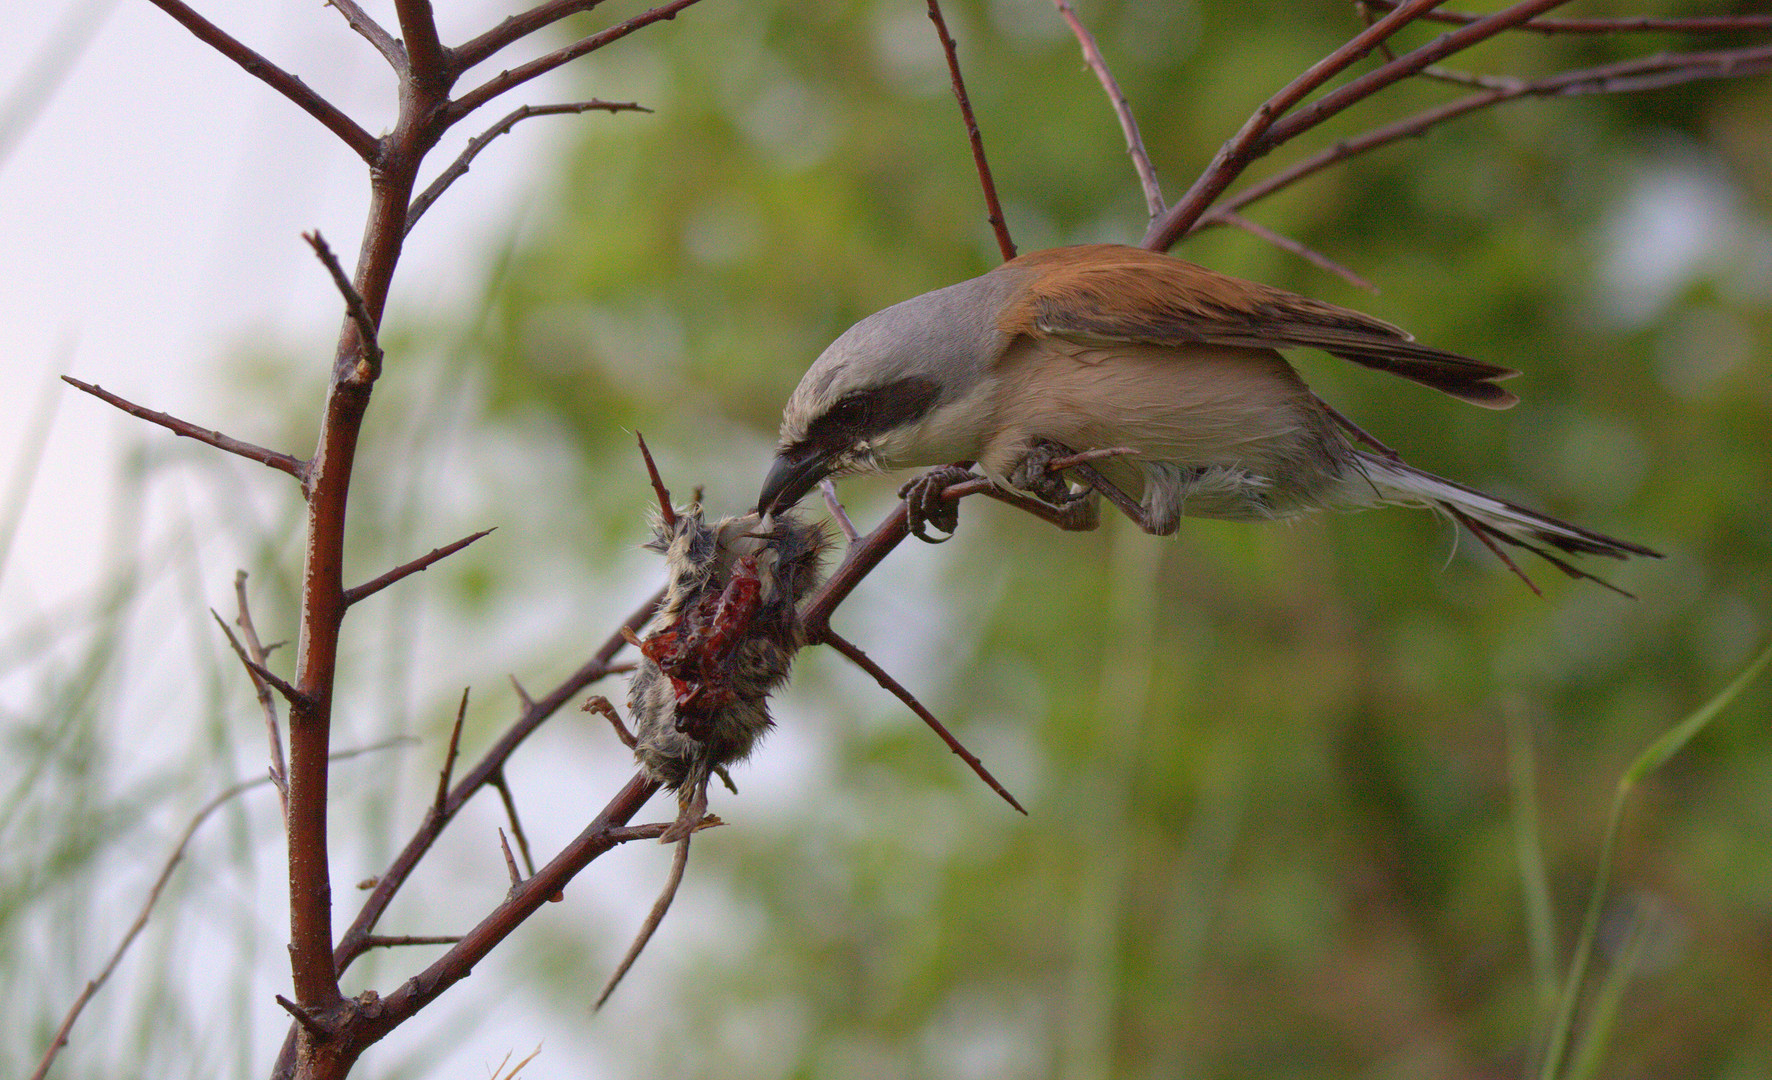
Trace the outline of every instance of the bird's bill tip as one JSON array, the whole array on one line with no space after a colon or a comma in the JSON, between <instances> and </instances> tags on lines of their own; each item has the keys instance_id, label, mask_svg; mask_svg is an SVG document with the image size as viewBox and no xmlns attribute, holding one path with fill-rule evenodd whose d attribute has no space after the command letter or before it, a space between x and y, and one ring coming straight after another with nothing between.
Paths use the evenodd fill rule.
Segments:
<instances>
[{"instance_id":1,"label":"bird's bill tip","mask_svg":"<svg viewBox=\"0 0 1772 1080\"><path fill-rule=\"evenodd\" d=\"M790 508L813 489L831 470L830 455L815 451L797 451L789 450L777 456L763 484L756 511L764 515Z\"/></svg>"}]
</instances>

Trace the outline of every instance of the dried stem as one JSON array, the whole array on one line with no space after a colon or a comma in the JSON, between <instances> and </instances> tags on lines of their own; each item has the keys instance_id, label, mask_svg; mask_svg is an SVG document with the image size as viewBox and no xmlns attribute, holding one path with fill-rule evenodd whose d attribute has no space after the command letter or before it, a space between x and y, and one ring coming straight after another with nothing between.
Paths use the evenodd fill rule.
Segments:
<instances>
[{"instance_id":1,"label":"dried stem","mask_svg":"<svg viewBox=\"0 0 1772 1080\"><path fill-rule=\"evenodd\" d=\"M511 89L654 23L670 20L699 0L669 0L669 1L621 23L532 61L501 73L480 86L462 95L448 106L446 122L450 124Z\"/></svg>"},{"instance_id":2,"label":"dried stem","mask_svg":"<svg viewBox=\"0 0 1772 1080\"><path fill-rule=\"evenodd\" d=\"M623 958L609 978L593 1005L593 1011L600 1010L650 941L671 906L685 873L694 829L676 841L671 869L664 887Z\"/></svg>"},{"instance_id":3,"label":"dried stem","mask_svg":"<svg viewBox=\"0 0 1772 1080\"><path fill-rule=\"evenodd\" d=\"M968 95L957 56L957 45L948 30L938 0L928 0L928 14L935 27L949 68L952 87L964 120L987 209L987 219L991 225L1004 261L1012 260L1018 253L1008 230L984 149L981 132Z\"/></svg>"},{"instance_id":4,"label":"dried stem","mask_svg":"<svg viewBox=\"0 0 1772 1080\"><path fill-rule=\"evenodd\" d=\"M823 636L824 642L829 645L875 679L878 684L895 695L934 731L954 753L958 756L994 791L1018 811L1026 815L1027 811L996 779L976 756L970 753L946 727L906 689L854 644L827 629Z\"/></svg>"},{"instance_id":5,"label":"dried stem","mask_svg":"<svg viewBox=\"0 0 1772 1080\"><path fill-rule=\"evenodd\" d=\"M202 428L173 416L137 405L97 386L64 374L63 381L131 415L168 429L176 435L193 439L229 453L255 461L292 476L306 484L307 463L296 457L237 440L213 430Z\"/></svg>"},{"instance_id":6,"label":"dried stem","mask_svg":"<svg viewBox=\"0 0 1772 1080\"><path fill-rule=\"evenodd\" d=\"M275 702L268 684L249 668L257 697L265 718L269 747L269 778L278 790L280 803L287 809L287 771L284 758L283 745ZM246 590L247 574L243 569L236 572L235 587L237 606L236 625L240 628L247 655L260 667L266 665L267 655L251 618Z\"/></svg>"},{"instance_id":7,"label":"dried stem","mask_svg":"<svg viewBox=\"0 0 1772 1080\"><path fill-rule=\"evenodd\" d=\"M1127 142L1128 150L1145 196L1150 217L1156 219L1166 208L1159 181L1141 137L1138 126L1130 105L1110 71L1094 37L1076 14L1069 0L1054 0L1057 9L1077 40L1085 60L1108 96Z\"/></svg>"},{"instance_id":8,"label":"dried stem","mask_svg":"<svg viewBox=\"0 0 1772 1080\"><path fill-rule=\"evenodd\" d=\"M486 146L499 136L507 133L522 120L536 116L574 114L598 110L613 113L623 111L652 112L634 102L608 102L597 99L587 101L536 106L525 105L517 108L469 142L460 155L420 194L414 198L407 214L406 229L408 234L423 214L449 186L469 171L470 164Z\"/></svg>"},{"instance_id":9,"label":"dried stem","mask_svg":"<svg viewBox=\"0 0 1772 1080\"><path fill-rule=\"evenodd\" d=\"M422 571L495 531L496 527L483 530L436 549L407 563L397 567L369 581L344 591L346 605L353 605L414 573Z\"/></svg>"},{"instance_id":10,"label":"dried stem","mask_svg":"<svg viewBox=\"0 0 1772 1080\"><path fill-rule=\"evenodd\" d=\"M1517 29L1546 35L1573 34L1605 35L1634 32L1707 33L1751 31L1772 29L1772 14L1739 14L1735 15L1676 18L1633 17L1568 19L1547 18L1533 19L1519 25ZM1423 15L1422 20L1457 25L1468 25L1484 18L1481 14L1436 11ZM1396 0L1361 0L1363 6L1386 10L1396 7Z\"/></svg>"},{"instance_id":11,"label":"dried stem","mask_svg":"<svg viewBox=\"0 0 1772 1080\"><path fill-rule=\"evenodd\" d=\"M180 0L150 0L200 39L290 100L323 124L367 162L374 164L381 150L381 142L296 77L280 68L220 29Z\"/></svg>"}]
</instances>

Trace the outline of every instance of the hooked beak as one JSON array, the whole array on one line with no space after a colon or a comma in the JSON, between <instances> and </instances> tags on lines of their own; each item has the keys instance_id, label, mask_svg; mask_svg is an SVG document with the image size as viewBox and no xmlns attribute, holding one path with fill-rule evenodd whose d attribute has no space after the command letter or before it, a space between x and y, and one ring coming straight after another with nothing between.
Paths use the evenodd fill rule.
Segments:
<instances>
[{"instance_id":1,"label":"hooked beak","mask_svg":"<svg viewBox=\"0 0 1772 1080\"><path fill-rule=\"evenodd\" d=\"M757 513L766 515L775 511L790 508L833 471L834 450L810 446L789 449L777 456L763 484L757 508Z\"/></svg>"}]
</instances>

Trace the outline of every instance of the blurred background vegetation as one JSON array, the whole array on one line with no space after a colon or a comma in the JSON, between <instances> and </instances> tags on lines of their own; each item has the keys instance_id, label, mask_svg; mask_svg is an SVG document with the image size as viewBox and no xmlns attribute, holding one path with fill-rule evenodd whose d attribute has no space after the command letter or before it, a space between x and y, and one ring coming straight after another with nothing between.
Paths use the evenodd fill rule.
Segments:
<instances>
[{"instance_id":1,"label":"blurred background vegetation","mask_svg":"<svg viewBox=\"0 0 1772 1080\"><path fill-rule=\"evenodd\" d=\"M1523 369L1520 407L1497 415L1312 354L1294 358L1319 393L1419 466L1668 552L1667 561L1596 567L1638 601L1529 566L1543 598L1429 514L1393 510L1265 528L1193 521L1163 541L1114 521L1095 535L1061 535L995 504L968 503L952 544L904 546L840 611L835 624L921 695L1032 811L1011 813L886 694L825 652L807 654L777 710L780 729L715 808L732 826L703 836L672 919L602 1015L586 1009L663 877L664 853L625 850L596 866L437 1009L453 1025L397 1034L363 1061L364 1075L478 1075L457 1047L466 1030L542 1032L528 1076L813 1077L1501 1077L1525 1071L1591 885L1612 788L1639 750L1731 679L1767 639L1772 586L1772 81L1504 106L1349 163L1255 207L1250 215L1351 267L1382 288L1376 297L1245 234L1216 229L1176 254L1382 316L1438 346ZM988 268L997 260L942 61L920 0L709 3L580 67L584 94L643 102L653 115L533 122L574 147L559 175L511 213L510 243L485 253L484 303L440 324L390 323L390 353L355 486L355 567L376 568L490 523L501 531L354 617L339 745L417 733L424 746L338 770L338 919L421 814L455 696L471 681L470 753L512 712L507 673L537 691L570 671L660 577L640 542L648 498L630 432L643 430L679 496L702 484L713 513L743 510L768 463L779 406L813 356L855 318ZM129 843L148 867L207 795L263 766L254 702L202 610L231 610L232 563L145 552L121 529L116 592L80 617L83 655L49 630L9 637L9 664L41 663L41 713L10 721L1 953L21 985L11 1065L33 1058L141 893L99 853ZM1635 921L1651 927L1602 1075L1747 1078L1772 1074L1772 685L1758 687L1640 791L1626 819L1597 961L1602 972ZM268 998L286 979L275 816L264 793L228 813L106 1009L88 1018L62 1075L260 1074L283 1027ZM1114 117L1046 0L947 3L1011 230L1022 248L1139 239L1145 214ZM1259 101L1359 28L1351 4L1127 0L1084 4L1172 199ZM266 639L292 624L300 514L273 481L151 434L136 469L182 469L228 513ZM597 721L560 715L512 768L538 854L575 833L630 769ZM271 341L242 350L228 390L238 424L311 446L325 345ZM452 835L388 932L448 933L493 904L504 888L485 805ZM1699 42L1655 34L1610 40L1511 36L1458 59L1458 67L1526 76ZM1369 102L1256 167L1264 171L1459 91L1410 83ZM177 759L122 788L137 716ZM840 485L864 529L889 507L895 476ZM1540 866L1549 890L1552 940L1534 940L1525 883ZM418 962L409 952L354 969L351 988L384 987ZM197 629L177 640L138 614L157 590ZM1629 12L1715 13L1703 4L1635 5Z\"/></svg>"}]
</instances>

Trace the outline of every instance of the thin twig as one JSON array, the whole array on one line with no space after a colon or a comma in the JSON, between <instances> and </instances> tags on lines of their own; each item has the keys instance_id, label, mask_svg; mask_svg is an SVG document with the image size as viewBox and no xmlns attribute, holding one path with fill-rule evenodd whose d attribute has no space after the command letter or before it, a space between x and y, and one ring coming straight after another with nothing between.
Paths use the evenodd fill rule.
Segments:
<instances>
[{"instance_id":1,"label":"thin twig","mask_svg":"<svg viewBox=\"0 0 1772 1080\"><path fill-rule=\"evenodd\" d=\"M599 1011L653 936L668 911L681 883L686 869L693 829L677 841L670 872L665 885L627 952L610 977L593 1005L593 1011Z\"/></svg>"},{"instance_id":2,"label":"thin twig","mask_svg":"<svg viewBox=\"0 0 1772 1080\"><path fill-rule=\"evenodd\" d=\"M460 155L420 194L412 200L408 210L405 227L408 234L421 216L451 184L468 172L472 160L495 138L510 131L518 122L533 116L572 114L601 110L613 113L623 111L652 112L634 102L607 102L596 99L580 102L535 106L525 105L517 108L469 142Z\"/></svg>"},{"instance_id":3,"label":"thin twig","mask_svg":"<svg viewBox=\"0 0 1772 1080\"><path fill-rule=\"evenodd\" d=\"M285 71L222 30L180 0L150 0L200 39L287 98L319 121L342 140L365 161L373 164L380 151L380 142L328 101L303 83L299 78Z\"/></svg>"},{"instance_id":4,"label":"thin twig","mask_svg":"<svg viewBox=\"0 0 1772 1080\"><path fill-rule=\"evenodd\" d=\"M823 637L824 642L854 663L897 697L931 728L988 786L1018 811L1026 815L1027 811L996 779L976 756L970 753L946 727L906 689L854 644L827 629Z\"/></svg>"},{"instance_id":5,"label":"thin twig","mask_svg":"<svg viewBox=\"0 0 1772 1080\"><path fill-rule=\"evenodd\" d=\"M318 1040L329 1039L333 1033L307 1011L281 994L277 994L273 997L277 1004L283 1008L305 1029Z\"/></svg>"},{"instance_id":6,"label":"thin twig","mask_svg":"<svg viewBox=\"0 0 1772 1080\"><path fill-rule=\"evenodd\" d=\"M950 72L952 88L963 117L987 209L987 219L991 225L1004 262L1015 258L1017 250L1008 230L984 149L981 132L967 93L957 55L957 46L947 27L937 0L927 0L928 14L935 26Z\"/></svg>"},{"instance_id":7,"label":"thin twig","mask_svg":"<svg viewBox=\"0 0 1772 1080\"><path fill-rule=\"evenodd\" d=\"M461 935L404 935L394 936L370 935L366 940L366 944L371 948L429 945L453 945L461 940Z\"/></svg>"},{"instance_id":8,"label":"thin twig","mask_svg":"<svg viewBox=\"0 0 1772 1080\"><path fill-rule=\"evenodd\" d=\"M1323 269L1335 274L1354 286L1376 294L1380 291L1377 286L1350 269L1302 243L1285 236L1239 214L1226 212L1220 218L1224 223L1244 230L1283 250L1300 257Z\"/></svg>"},{"instance_id":9,"label":"thin twig","mask_svg":"<svg viewBox=\"0 0 1772 1080\"><path fill-rule=\"evenodd\" d=\"M359 383L372 383L379 377L383 362L383 353L377 338L377 329L364 301L319 231L302 234L332 277L336 287L344 300L349 317L357 326L361 361L357 374Z\"/></svg>"},{"instance_id":10,"label":"thin twig","mask_svg":"<svg viewBox=\"0 0 1772 1080\"><path fill-rule=\"evenodd\" d=\"M857 530L838 497L833 483L828 477L820 481L820 489L829 512L838 525L847 542L852 544L860 537Z\"/></svg>"},{"instance_id":11,"label":"thin twig","mask_svg":"<svg viewBox=\"0 0 1772 1080\"><path fill-rule=\"evenodd\" d=\"M460 744L470 692L469 688L464 688L451 734L444 763L440 771L438 786L433 805L435 813L441 813L445 805Z\"/></svg>"},{"instance_id":12,"label":"thin twig","mask_svg":"<svg viewBox=\"0 0 1772 1080\"><path fill-rule=\"evenodd\" d=\"M635 750L637 741L609 700L601 695L596 695L587 700L582 707L583 711L594 712L604 717L611 725L619 741L629 750Z\"/></svg>"},{"instance_id":13,"label":"thin twig","mask_svg":"<svg viewBox=\"0 0 1772 1080\"><path fill-rule=\"evenodd\" d=\"M349 27L368 40L398 73L404 74L408 69L408 59L403 43L391 34L371 17L353 0L326 0L326 5L340 12Z\"/></svg>"},{"instance_id":14,"label":"thin twig","mask_svg":"<svg viewBox=\"0 0 1772 1080\"><path fill-rule=\"evenodd\" d=\"M1150 217L1154 219L1164 212L1166 205L1156 173L1143 142L1131 106L1110 71L1094 37L1076 14L1069 0L1054 0L1055 6L1077 40L1085 60L1108 96L1126 139L1128 150L1145 196Z\"/></svg>"},{"instance_id":15,"label":"thin twig","mask_svg":"<svg viewBox=\"0 0 1772 1080\"><path fill-rule=\"evenodd\" d=\"M666 528L674 526L678 518L669 491L666 487L642 434L636 431L636 440L647 471L649 480L660 507L661 520Z\"/></svg>"},{"instance_id":16,"label":"thin twig","mask_svg":"<svg viewBox=\"0 0 1772 1080\"><path fill-rule=\"evenodd\" d=\"M298 689L249 656L227 624L218 613L211 609L212 616L223 631L231 647L252 676L257 680L261 680L276 690L291 704L299 705L307 703L307 696Z\"/></svg>"},{"instance_id":17,"label":"thin twig","mask_svg":"<svg viewBox=\"0 0 1772 1080\"><path fill-rule=\"evenodd\" d=\"M1772 60L1772 49L1761 46L1696 53L1663 54L1564 72L1520 84L1508 90L1484 90L1420 112L1338 143L1236 193L1201 217L1191 232L1222 223L1230 214L1322 170L1376 148L1419 135L1443 123L1496 104L1526 97L1553 97L1617 91L1621 84L1653 79L1661 80L1658 84L1761 73Z\"/></svg>"},{"instance_id":18,"label":"thin twig","mask_svg":"<svg viewBox=\"0 0 1772 1080\"><path fill-rule=\"evenodd\" d=\"M525 711L533 709L535 704L530 695L514 675L507 676L518 699L519 703Z\"/></svg>"},{"instance_id":19,"label":"thin twig","mask_svg":"<svg viewBox=\"0 0 1772 1080\"><path fill-rule=\"evenodd\" d=\"M454 50L457 60L464 69L473 67L514 42L562 19L598 6L603 0L550 0L527 11L506 18L499 25L459 46Z\"/></svg>"},{"instance_id":20,"label":"thin twig","mask_svg":"<svg viewBox=\"0 0 1772 1080\"><path fill-rule=\"evenodd\" d=\"M285 811L287 807L287 777L282 738L274 699L267 684L253 672L252 679L265 719L268 737L270 762L269 775L279 794L279 800ZM239 569L236 574L235 585L237 604L236 623L240 628L248 655L261 666L266 665L267 653L261 643L250 615L246 590L247 572Z\"/></svg>"},{"instance_id":21,"label":"thin twig","mask_svg":"<svg viewBox=\"0 0 1772 1080\"><path fill-rule=\"evenodd\" d=\"M135 919L104 966L84 987L67 1013L30 1079L43 1080L60 1050L67 1044L69 1034L86 1006L116 969L136 939L145 928L158 901L201 826L219 809L232 800L258 787L272 783L272 778L267 775L235 783L224 789L200 808L188 823L152 885ZM393 740L366 747L342 751L333 755L334 761L343 760L390 747L406 740Z\"/></svg>"},{"instance_id":22,"label":"thin twig","mask_svg":"<svg viewBox=\"0 0 1772 1080\"><path fill-rule=\"evenodd\" d=\"M213 430L202 428L173 416L137 405L94 384L84 382L71 376L63 375L63 381L131 415L166 428L178 436L187 437L232 454L252 460L287 474L306 484L308 463L291 455L271 450L235 439Z\"/></svg>"},{"instance_id":23,"label":"thin twig","mask_svg":"<svg viewBox=\"0 0 1772 1080\"><path fill-rule=\"evenodd\" d=\"M1445 0L1408 0L1306 70L1259 106L1236 134L1226 142L1186 193L1147 229L1143 245L1152 250L1167 250L1263 150L1258 149L1278 119L1330 79L1352 65L1420 15Z\"/></svg>"},{"instance_id":24,"label":"thin twig","mask_svg":"<svg viewBox=\"0 0 1772 1080\"><path fill-rule=\"evenodd\" d=\"M502 770L489 779L489 784L496 789L499 794L525 865L531 876L536 871L528 842L515 804L514 797L507 779Z\"/></svg>"},{"instance_id":25,"label":"thin twig","mask_svg":"<svg viewBox=\"0 0 1772 1080\"><path fill-rule=\"evenodd\" d=\"M1551 18L1533 19L1515 28L1546 35L1569 34L1592 34L1605 35L1633 32L1705 33L1749 31L1772 29L1772 14L1739 14L1735 15L1674 18L1637 17L1568 19ZM1458 25L1467 25L1479 21L1484 15L1462 12L1436 11L1423 16L1423 20ZM1396 7L1396 0L1364 0L1364 4L1386 10Z\"/></svg>"},{"instance_id":26,"label":"thin twig","mask_svg":"<svg viewBox=\"0 0 1772 1080\"><path fill-rule=\"evenodd\" d=\"M407 73L413 86L428 95L439 95L447 91L456 74L452 56L440 41L431 0L392 0L408 59Z\"/></svg>"},{"instance_id":27,"label":"thin twig","mask_svg":"<svg viewBox=\"0 0 1772 1080\"><path fill-rule=\"evenodd\" d=\"M501 849L507 869L512 891L522 884L523 878L503 828L499 828L498 833Z\"/></svg>"},{"instance_id":28,"label":"thin twig","mask_svg":"<svg viewBox=\"0 0 1772 1080\"><path fill-rule=\"evenodd\" d=\"M511 89L654 23L670 20L699 0L670 0L639 15L527 63L503 72L459 97L449 105L445 120L450 124Z\"/></svg>"},{"instance_id":29,"label":"thin twig","mask_svg":"<svg viewBox=\"0 0 1772 1080\"><path fill-rule=\"evenodd\" d=\"M346 605L353 605L414 573L421 572L441 560L459 551L496 530L494 527L475 533L432 551L360 585L345 590Z\"/></svg>"}]
</instances>

